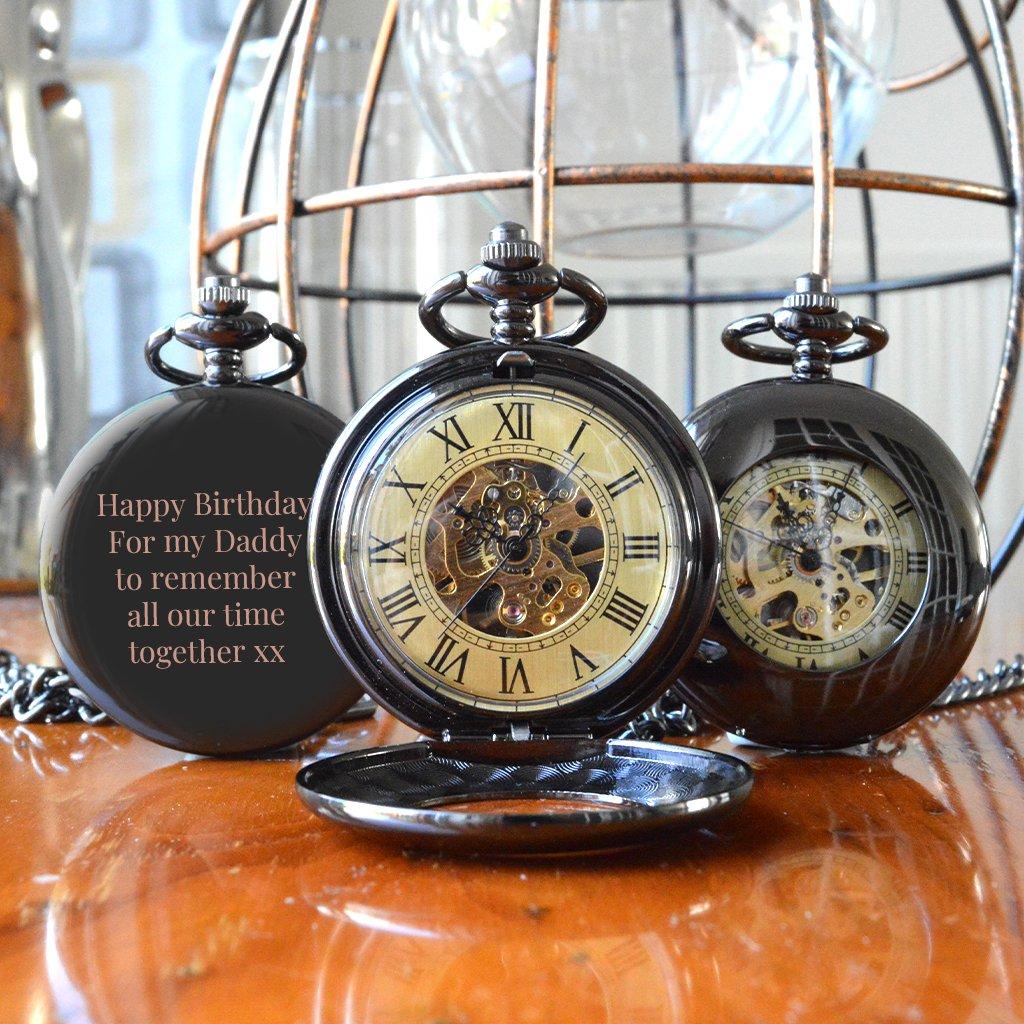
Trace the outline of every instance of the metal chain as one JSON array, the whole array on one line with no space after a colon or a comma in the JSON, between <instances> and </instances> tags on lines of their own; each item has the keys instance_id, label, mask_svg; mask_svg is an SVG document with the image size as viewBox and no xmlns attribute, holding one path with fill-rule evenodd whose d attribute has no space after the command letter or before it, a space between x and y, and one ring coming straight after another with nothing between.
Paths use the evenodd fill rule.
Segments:
<instances>
[{"instance_id":1,"label":"metal chain","mask_svg":"<svg viewBox=\"0 0 1024 1024\"><path fill-rule=\"evenodd\" d=\"M974 677L962 675L953 681L933 703L932 707L941 707L996 696L1016 689L1024 685L1024 655L1018 653L1010 664L1000 658L991 674L984 669L979 669Z\"/></svg>"},{"instance_id":2,"label":"metal chain","mask_svg":"<svg viewBox=\"0 0 1024 1024\"><path fill-rule=\"evenodd\" d=\"M13 652L0 648L0 716L11 717L21 723L53 723L80 722L91 725L105 724L110 719L72 681L66 671L60 668L23 664Z\"/></svg>"},{"instance_id":3,"label":"metal chain","mask_svg":"<svg viewBox=\"0 0 1024 1024\"><path fill-rule=\"evenodd\" d=\"M687 704L675 685L649 708L629 723L619 735L619 738L652 741L658 741L668 736L681 737L698 735L707 728Z\"/></svg>"},{"instance_id":4,"label":"metal chain","mask_svg":"<svg viewBox=\"0 0 1024 1024\"><path fill-rule=\"evenodd\" d=\"M10 651L0 648L0 716L11 717L21 723L55 723L80 722L91 725L105 724L111 721L73 682L64 669L23 663ZM621 738L657 741L665 738L694 736L706 731L707 726L686 703L678 688L674 685L663 697L629 724L621 734ZM943 707L1005 694L1024 686L1024 654L1017 654L1011 663L1000 659L992 672L980 668L974 676L961 675L948 686L933 703L932 707Z\"/></svg>"},{"instance_id":5,"label":"metal chain","mask_svg":"<svg viewBox=\"0 0 1024 1024\"><path fill-rule=\"evenodd\" d=\"M619 738L657 741L669 737L688 737L701 734L709 728L686 703L677 686L673 686L659 701L629 724ZM1000 658L992 672L981 668L973 677L963 674L947 686L931 706L939 708L996 696L1024 687L1024 654L1017 654L1010 664Z\"/></svg>"}]
</instances>

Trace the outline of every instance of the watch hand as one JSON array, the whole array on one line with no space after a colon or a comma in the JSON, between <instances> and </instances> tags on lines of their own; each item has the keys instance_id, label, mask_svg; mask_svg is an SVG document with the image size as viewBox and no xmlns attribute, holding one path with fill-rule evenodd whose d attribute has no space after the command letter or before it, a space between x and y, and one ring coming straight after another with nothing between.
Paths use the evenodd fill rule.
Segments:
<instances>
[{"instance_id":1,"label":"watch hand","mask_svg":"<svg viewBox=\"0 0 1024 1024\"><path fill-rule=\"evenodd\" d=\"M760 532L733 522L726 522L725 525L732 527L757 538L767 543L784 549L799 555L803 553L802 550L779 540L771 538Z\"/></svg>"},{"instance_id":2,"label":"watch hand","mask_svg":"<svg viewBox=\"0 0 1024 1024\"><path fill-rule=\"evenodd\" d=\"M842 484L836 485L836 490L833 495L833 500L829 510L826 514L826 519L830 528L834 525L835 521L838 517L843 497L848 496L848 488L857 469L856 463L850 470ZM835 501L837 493L840 497Z\"/></svg>"},{"instance_id":3,"label":"watch hand","mask_svg":"<svg viewBox=\"0 0 1024 1024\"><path fill-rule=\"evenodd\" d=\"M578 466L583 456L582 453L561 476L549 490L540 503L544 507L540 514L547 511L558 501L557 492L566 484L570 482L571 475Z\"/></svg>"},{"instance_id":4,"label":"watch hand","mask_svg":"<svg viewBox=\"0 0 1024 1024\"><path fill-rule=\"evenodd\" d=\"M789 522L796 522L796 513L793 507L780 493L776 493L776 502L784 518Z\"/></svg>"},{"instance_id":5,"label":"watch hand","mask_svg":"<svg viewBox=\"0 0 1024 1024\"><path fill-rule=\"evenodd\" d=\"M497 573L503 569L512 555L507 554L484 578L480 584L475 588L469 597L457 610L449 619L441 633L446 632L462 615L477 596L486 588Z\"/></svg>"},{"instance_id":6,"label":"watch hand","mask_svg":"<svg viewBox=\"0 0 1024 1024\"><path fill-rule=\"evenodd\" d=\"M499 563L491 570L487 574L481 582L473 591L469 597L449 619L442 632L444 632L459 619L473 601L490 583L493 578L506 566L516 552L515 544L510 544L505 555ZM507 538L508 541L525 541L534 539L539 529L540 521L538 517L531 524L531 529L522 534Z\"/></svg>"},{"instance_id":7,"label":"watch hand","mask_svg":"<svg viewBox=\"0 0 1024 1024\"><path fill-rule=\"evenodd\" d=\"M483 528L486 534L485 539L492 540L497 540L501 539L503 532L496 522L487 519L478 511L466 510L460 504L453 507L452 511L475 524L478 528Z\"/></svg>"},{"instance_id":8,"label":"watch hand","mask_svg":"<svg viewBox=\"0 0 1024 1024\"><path fill-rule=\"evenodd\" d=\"M471 521L483 524L487 524L487 520L483 516L480 510L474 510L466 509L457 503L451 510L455 514Z\"/></svg>"},{"instance_id":9,"label":"watch hand","mask_svg":"<svg viewBox=\"0 0 1024 1024\"><path fill-rule=\"evenodd\" d=\"M727 521L726 525L751 535L771 545L776 546L800 556L808 553L807 549L798 548L794 546L787 544L777 539L770 538L764 534L736 523ZM837 566L823 559L821 563L822 567L835 571ZM818 549L810 549L814 552Z\"/></svg>"}]
</instances>

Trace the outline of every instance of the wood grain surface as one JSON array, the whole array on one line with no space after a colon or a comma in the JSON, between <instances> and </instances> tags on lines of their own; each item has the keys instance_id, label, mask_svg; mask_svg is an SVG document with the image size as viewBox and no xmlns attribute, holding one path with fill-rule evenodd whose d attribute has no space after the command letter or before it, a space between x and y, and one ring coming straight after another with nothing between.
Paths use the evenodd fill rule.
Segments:
<instances>
[{"instance_id":1,"label":"wood grain surface","mask_svg":"<svg viewBox=\"0 0 1024 1024\"><path fill-rule=\"evenodd\" d=\"M112 727L0 725L0 1022L295 1024L669 1024L673 1022L1010 1022L1024 1018L1024 694L930 714L866 750L827 756L791 756L705 739L752 762L757 776L753 795L742 813L673 845L578 861L470 861L404 854L320 822L294 797L293 774L310 758L359 746L409 739L410 731L387 718L335 727L279 759L223 761L185 757ZM0 644L38 658L50 655L33 598L0 600ZM986 638L977 659L1012 653L1001 636Z\"/></svg>"}]
</instances>

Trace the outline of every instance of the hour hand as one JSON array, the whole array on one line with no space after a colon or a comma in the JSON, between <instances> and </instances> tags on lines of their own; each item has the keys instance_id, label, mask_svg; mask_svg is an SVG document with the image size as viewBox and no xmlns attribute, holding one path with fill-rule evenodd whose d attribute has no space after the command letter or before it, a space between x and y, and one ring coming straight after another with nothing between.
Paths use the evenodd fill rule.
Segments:
<instances>
[{"instance_id":1,"label":"hour hand","mask_svg":"<svg viewBox=\"0 0 1024 1024\"><path fill-rule=\"evenodd\" d=\"M794 521L796 518L796 512L792 505L783 497L781 493L776 492L776 503L784 518L788 521Z\"/></svg>"},{"instance_id":2,"label":"hour hand","mask_svg":"<svg viewBox=\"0 0 1024 1024\"><path fill-rule=\"evenodd\" d=\"M483 529L490 539L496 540L501 538L503 533L498 524L482 516L479 511L468 510L459 505L455 505L452 510L456 514L468 520L478 528Z\"/></svg>"},{"instance_id":3,"label":"hour hand","mask_svg":"<svg viewBox=\"0 0 1024 1024\"><path fill-rule=\"evenodd\" d=\"M457 503L450 511L456 515L480 525L491 526L491 522L483 516L480 510L467 509Z\"/></svg>"}]
</instances>

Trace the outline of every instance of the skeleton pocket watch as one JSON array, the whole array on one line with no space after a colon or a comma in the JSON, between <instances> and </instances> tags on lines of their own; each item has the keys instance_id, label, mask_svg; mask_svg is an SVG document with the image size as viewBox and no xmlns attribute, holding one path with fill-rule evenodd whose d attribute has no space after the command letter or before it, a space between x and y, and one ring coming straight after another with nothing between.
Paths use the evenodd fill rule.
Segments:
<instances>
[{"instance_id":1,"label":"skeleton pocket watch","mask_svg":"<svg viewBox=\"0 0 1024 1024\"><path fill-rule=\"evenodd\" d=\"M696 646L711 613L719 577L720 533L714 497L694 445L674 416L647 388L604 361L573 348L601 323L607 303L597 286L572 270L555 271L519 225L504 224L493 230L478 267L444 278L420 303L421 322L448 350L417 365L379 392L344 431L323 469L312 508L310 540L315 595L336 648L375 699L428 737L425 742L327 758L302 769L297 784L305 802L328 818L458 846L494 845L505 852L620 845L653 827L693 822L740 802L751 784L747 768L733 758L673 746L604 740L665 690ZM506 797L553 797L585 801L585 807L542 814L451 812L442 805ZM562 287L582 299L585 311L569 328L535 340L532 309ZM491 339L477 338L449 324L441 307L464 291L491 306Z\"/></svg>"},{"instance_id":2,"label":"skeleton pocket watch","mask_svg":"<svg viewBox=\"0 0 1024 1024\"><path fill-rule=\"evenodd\" d=\"M980 505L970 480L947 445L913 413L886 397L858 385L832 380L831 365L871 354L887 343L887 331L876 322L842 313L824 278L807 274L779 311L734 322L724 330L723 343L733 353L761 362L792 363L792 377L743 385L697 408L688 421L717 492L723 527L723 574L716 610L700 658L687 667L680 687L689 703L711 723L753 741L786 748L838 748L870 739L899 725L930 704L959 670L978 632L989 586L989 551ZM752 339L770 330L791 349Z\"/></svg>"}]
</instances>

